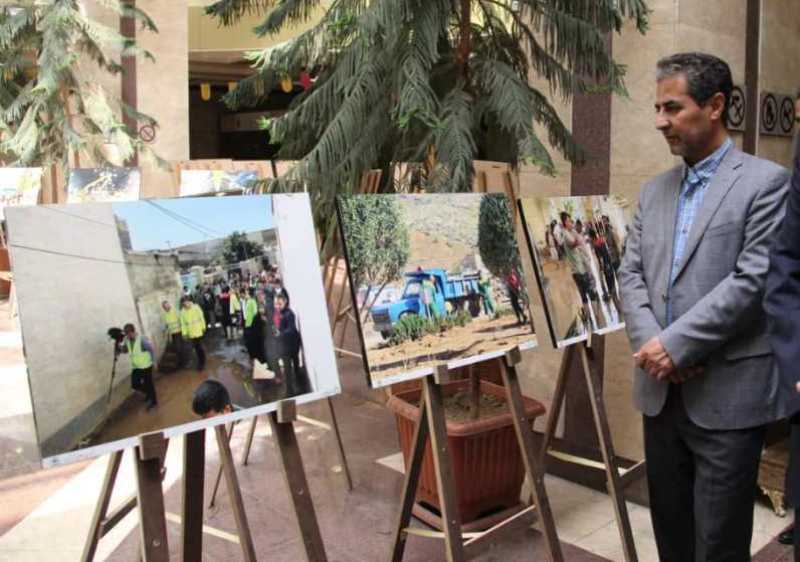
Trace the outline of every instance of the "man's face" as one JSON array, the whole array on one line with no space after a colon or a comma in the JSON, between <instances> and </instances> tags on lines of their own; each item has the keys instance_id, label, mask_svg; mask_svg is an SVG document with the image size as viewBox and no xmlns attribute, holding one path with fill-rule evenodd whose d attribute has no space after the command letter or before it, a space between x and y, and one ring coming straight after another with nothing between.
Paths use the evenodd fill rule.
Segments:
<instances>
[{"instance_id":1,"label":"man's face","mask_svg":"<svg viewBox=\"0 0 800 562\"><path fill-rule=\"evenodd\" d=\"M714 122L721 118L722 104L709 102L701 106L689 95L686 77L682 73L658 80L655 105L656 113L655 126L664 136L673 155L680 156L693 163L710 153L709 147L714 141Z\"/></svg>"},{"instance_id":2,"label":"man's face","mask_svg":"<svg viewBox=\"0 0 800 562\"><path fill-rule=\"evenodd\" d=\"M277 309L281 311L285 308L286 304L286 301L282 298L276 298L275 301L275 305Z\"/></svg>"},{"instance_id":3,"label":"man's face","mask_svg":"<svg viewBox=\"0 0 800 562\"><path fill-rule=\"evenodd\" d=\"M169 303L165 302L161 304L163 308L167 313L171 309L171 305Z\"/></svg>"},{"instance_id":4,"label":"man's face","mask_svg":"<svg viewBox=\"0 0 800 562\"><path fill-rule=\"evenodd\" d=\"M190 308L191 304L191 302L187 300L182 303L182 307L185 309L186 309Z\"/></svg>"},{"instance_id":5,"label":"man's face","mask_svg":"<svg viewBox=\"0 0 800 562\"><path fill-rule=\"evenodd\" d=\"M568 230L572 230L574 228L574 224L571 218L567 217L564 221L563 223L563 227Z\"/></svg>"},{"instance_id":6,"label":"man's face","mask_svg":"<svg viewBox=\"0 0 800 562\"><path fill-rule=\"evenodd\" d=\"M126 337L131 341L135 341L136 337L136 331L134 330L126 330L125 333Z\"/></svg>"},{"instance_id":7,"label":"man's face","mask_svg":"<svg viewBox=\"0 0 800 562\"><path fill-rule=\"evenodd\" d=\"M222 415L231 413L232 409L230 405L226 405L221 412L213 409L212 409L205 413L202 417L204 419L208 419L216 417Z\"/></svg>"}]
</instances>

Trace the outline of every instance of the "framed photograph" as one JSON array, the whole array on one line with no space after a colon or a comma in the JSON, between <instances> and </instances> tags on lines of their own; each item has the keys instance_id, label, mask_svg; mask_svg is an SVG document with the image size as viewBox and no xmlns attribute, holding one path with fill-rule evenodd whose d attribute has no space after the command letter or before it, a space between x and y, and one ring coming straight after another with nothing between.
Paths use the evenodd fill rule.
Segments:
<instances>
[{"instance_id":1,"label":"framed photograph","mask_svg":"<svg viewBox=\"0 0 800 562\"><path fill-rule=\"evenodd\" d=\"M587 339L589 332L603 334L624 328L619 296L619 287L617 275L625 249L631 210L625 201L609 196L587 196L580 197L524 198L519 201L526 235L554 347L561 348Z\"/></svg>"},{"instance_id":2,"label":"framed photograph","mask_svg":"<svg viewBox=\"0 0 800 562\"><path fill-rule=\"evenodd\" d=\"M111 167L87 168L70 170L67 191L67 203L104 202L133 201L140 199L140 192L141 177L139 168Z\"/></svg>"},{"instance_id":3,"label":"framed photograph","mask_svg":"<svg viewBox=\"0 0 800 562\"><path fill-rule=\"evenodd\" d=\"M443 194L438 195L358 195L338 196L337 203L340 226L369 382L372 387L380 387L429 375L437 364L446 363L451 369L497 357L518 346L524 349L535 347L536 341L509 201L503 194Z\"/></svg>"},{"instance_id":4,"label":"framed photograph","mask_svg":"<svg viewBox=\"0 0 800 562\"><path fill-rule=\"evenodd\" d=\"M161 199L111 203L8 208L9 239L38 443L45 467L129 448L140 434L161 431L168 437L272 411L287 397L303 404L341 392L324 294L309 199L305 194Z\"/></svg>"},{"instance_id":5,"label":"framed photograph","mask_svg":"<svg viewBox=\"0 0 800 562\"><path fill-rule=\"evenodd\" d=\"M36 205L41 190L42 174L42 168L0 168L0 220L4 219L4 211L6 207L24 205Z\"/></svg>"},{"instance_id":6,"label":"framed photograph","mask_svg":"<svg viewBox=\"0 0 800 562\"><path fill-rule=\"evenodd\" d=\"M260 179L257 172L252 170L240 171L206 170L181 170L180 177L180 196L192 196L231 192L243 194L252 194L254 190L254 184Z\"/></svg>"}]
</instances>

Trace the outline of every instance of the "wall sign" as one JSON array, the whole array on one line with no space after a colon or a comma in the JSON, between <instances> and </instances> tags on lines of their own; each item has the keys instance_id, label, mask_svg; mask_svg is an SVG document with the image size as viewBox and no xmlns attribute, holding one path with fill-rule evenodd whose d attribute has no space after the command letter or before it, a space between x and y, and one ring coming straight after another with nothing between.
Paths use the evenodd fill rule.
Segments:
<instances>
[{"instance_id":1,"label":"wall sign","mask_svg":"<svg viewBox=\"0 0 800 562\"><path fill-rule=\"evenodd\" d=\"M729 130L738 131L745 131L746 102L746 98L742 87L738 86L734 86L731 95L728 106L728 114L727 125Z\"/></svg>"},{"instance_id":2,"label":"wall sign","mask_svg":"<svg viewBox=\"0 0 800 562\"><path fill-rule=\"evenodd\" d=\"M761 94L760 119L760 132L765 135L782 136L790 137L793 135L795 114L794 107L794 100L793 96L769 92L765 92Z\"/></svg>"},{"instance_id":3,"label":"wall sign","mask_svg":"<svg viewBox=\"0 0 800 562\"><path fill-rule=\"evenodd\" d=\"M760 97L759 116L759 130L762 135L767 135L791 137L794 133L795 112L794 108L795 100L793 96L769 92L762 92ZM746 117L750 108L748 107L743 85L734 85L729 101L726 123L729 131L745 132Z\"/></svg>"}]
</instances>

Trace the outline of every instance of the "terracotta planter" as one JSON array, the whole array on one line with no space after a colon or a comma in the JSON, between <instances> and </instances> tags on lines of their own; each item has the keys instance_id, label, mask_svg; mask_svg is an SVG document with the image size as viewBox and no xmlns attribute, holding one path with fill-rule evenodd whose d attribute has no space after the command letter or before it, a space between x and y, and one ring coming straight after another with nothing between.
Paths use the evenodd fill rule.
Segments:
<instances>
[{"instance_id":1,"label":"terracotta planter","mask_svg":"<svg viewBox=\"0 0 800 562\"><path fill-rule=\"evenodd\" d=\"M463 524L518 505L525 473L510 413L504 413L491 417L459 422L447 421L448 445L452 461L456 487L457 503ZM418 402L421 395L420 389L396 394L390 398L387 404L396 416L401 446L406 467L408 467L415 424L419 416ZM417 495L417 502L440 512L430 440L427 445ZM534 399L523 397L527 418L532 421L545 412L544 406ZM445 397L468 388L469 380L460 380L444 384L442 388ZM481 380L481 393L506 398L504 387Z\"/></svg>"},{"instance_id":2,"label":"terracotta planter","mask_svg":"<svg viewBox=\"0 0 800 562\"><path fill-rule=\"evenodd\" d=\"M0 271L10 271L10 267L9 252L7 248L0 248ZM10 292L10 282L4 279L0 279L0 296L8 296Z\"/></svg>"}]
</instances>

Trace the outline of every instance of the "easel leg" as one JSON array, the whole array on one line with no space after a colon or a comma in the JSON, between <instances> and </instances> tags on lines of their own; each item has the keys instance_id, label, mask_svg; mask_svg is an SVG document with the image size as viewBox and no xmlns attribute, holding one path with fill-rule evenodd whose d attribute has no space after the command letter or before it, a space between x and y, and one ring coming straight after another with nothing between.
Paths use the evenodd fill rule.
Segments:
<instances>
[{"instance_id":1,"label":"easel leg","mask_svg":"<svg viewBox=\"0 0 800 562\"><path fill-rule=\"evenodd\" d=\"M574 357L574 346L570 346L566 351L560 367L553 397L545 428L541 451L542 467L546 467L549 447L556 432L558 423L565 399L566 385L568 373Z\"/></svg>"},{"instance_id":2,"label":"easel leg","mask_svg":"<svg viewBox=\"0 0 800 562\"><path fill-rule=\"evenodd\" d=\"M93 516L89 534L85 544L81 559L82 562L91 562L94 558L101 535L102 525L107 513L116 479L119 469L123 454L123 451L116 451L110 455L108 464L101 489L100 496Z\"/></svg>"},{"instance_id":3,"label":"easel leg","mask_svg":"<svg viewBox=\"0 0 800 562\"><path fill-rule=\"evenodd\" d=\"M254 416L251 421L247 436L245 448L243 452L242 459L242 465L245 466L248 464L250 452L256 428L257 422L257 416Z\"/></svg>"},{"instance_id":4,"label":"easel leg","mask_svg":"<svg viewBox=\"0 0 800 562\"><path fill-rule=\"evenodd\" d=\"M328 409L332 424L332 429L335 435L337 447L337 452L343 471L345 478L348 491L353 491L353 486L349 466L345 453L337 419L335 412L333 403L330 397L326 400L328 407Z\"/></svg>"},{"instance_id":5,"label":"easel leg","mask_svg":"<svg viewBox=\"0 0 800 562\"><path fill-rule=\"evenodd\" d=\"M442 523L445 536L447 562L459 562L465 559L461 530L461 516L457 509L455 484L447 439L445 414L441 386L434 382L432 375L423 378L423 394L428 412L428 416L431 444L437 484L437 489L440 500Z\"/></svg>"},{"instance_id":6,"label":"easel leg","mask_svg":"<svg viewBox=\"0 0 800 562\"><path fill-rule=\"evenodd\" d=\"M612 442L611 435L601 389L599 382L590 367L588 353L585 347L581 347L580 358L585 375L600 445L601 452L606 469L608 480L608 490L614 505L616 517L622 542L623 550L626 562L637 562L637 555L627 508L625 501Z\"/></svg>"},{"instance_id":7,"label":"easel leg","mask_svg":"<svg viewBox=\"0 0 800 562\"><path fill-rule=\"evenodd\" d=\"M502 374L507 394L507 399L512 415L514 427L527 474L531 481L534 499L544 533L550 558L554 562L563 562L564 558L560 546L554 520L544 482L544 474L535 450L531 424L526 416L519 382L515 366L521 360L518 349L506 355L502 364Z\"/></svg>"},{"instance_id":8,"label":"easel leg","mask_svg":"<svg viewBox=\"0 0 800 562\"><path fill-rule=\"evenodd\" d=\"M182 529L182 554L181 561L186 562L202 562L204 497L205 455L205 429L186 434L184 443L183 466L182 509L181 523Z\"/></svg>"},{"instance_id":9,"label":"easel leg","mask_svg":"<svg viewBox=\"0 0 800 562\"><path fill-rule=\"evenodd\" d=\"M242 549L245 562L256 562L256 556L252 536L244 507L243 500L229 443L229 436L224 426L215 426L215 433L220 455L220 462L224 472L228 491L237 527L240 545Z\"/></svg>"},{"instance_id":10,"label":"easel leg","mask_svg":"<svg viewBox=\"0 0 800 562\"><path fill-rule=\"evenodd\" d=\"M166 446L166 442L161 434L151 434L140 437L140 443L135 449L134 459L137 484L137 495L139 508L141 551L144 562L169 562L169 555L161 471L164 457L163 452Z\"/></svg>"},{"instance_id":11,"label":"easel leg","mask_svg":"<svg viewBox=\"0 0 800 562\"><path fill-rule=\"evenodd\" d=\"M214 507L216 498L223 473L223 467L221 463L216 475L211 497L209 504L209 509ZM233 422L227 426L227 439L230 444L235 426L237 422Z\"/></svg>"},{"instance_id":12,"label":"easel leg","mask_svg":"<svg viewBox=\"0 0 800 562\"><path fill-rule=\"evenodd\" d=\"M268 416L280 458L285 481L291 498L300 533L304 544L306 560L310 562L326 562L326 556L306 478L295 432L292 421L279 422L277 412L272 412Z\"/></svg>"},{"instance_id":13,"label":"easel leg","mask_svg":"<svg viewBox=\"0 0 800 562\"><path fill-rule=\"evenodd\" d=\"M428 435L428 424L426 402L422 401L419 407L419 418L416 424L409 461L404 480L402 498L401 511L395 531L395 539L393 545L392 562L402 562L407 536L405 530L409 526L422 466Z\"/></svg>"}]
</instances>

